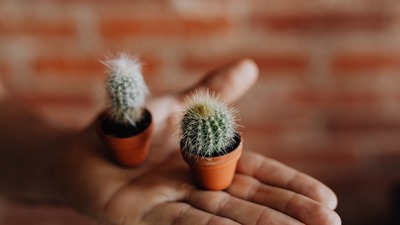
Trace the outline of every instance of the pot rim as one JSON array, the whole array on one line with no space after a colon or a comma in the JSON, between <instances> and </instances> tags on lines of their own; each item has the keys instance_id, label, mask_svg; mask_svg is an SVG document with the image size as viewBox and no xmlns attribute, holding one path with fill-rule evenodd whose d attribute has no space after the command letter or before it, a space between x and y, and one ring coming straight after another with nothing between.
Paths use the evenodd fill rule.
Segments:
<instances>
[{"instance_id":1,"label":"pot rim","mask_svg":"<svg viewBox=\"0 0 400 225\"><path fill-rule=\"evenodd\" d=\"M239 135L238 142L233 150L226 154L221 156L209 157L205 157L197 155L181 150L181 153L185 161L191 166L198 168L202 168L204 169L212 167L218 167L222 168L227 166L228 164L232 162L236 162L241 156L243 148L243 141L240 134Z\"/></svg>"},{"instance_id":2,"label":"pot rim","mask_svg":"<svg viewBox=\"0 0 400 225\"><path fill-rule=\"evenodd\" d=\"M151 130L153 125L153 120L151 112L146 108L144 108L143 113L148 114L148 117L149 121L146 127L142 127L139 133L137 133L137 134L125 137L120 137L104 132L101 125L104 118L110 118L110 108L108 108L104 110L97 116L96 123L96 130L104 136L115 139L128 139L133 138L147 131L150 127Z\"/></svg>"}]
</instances>

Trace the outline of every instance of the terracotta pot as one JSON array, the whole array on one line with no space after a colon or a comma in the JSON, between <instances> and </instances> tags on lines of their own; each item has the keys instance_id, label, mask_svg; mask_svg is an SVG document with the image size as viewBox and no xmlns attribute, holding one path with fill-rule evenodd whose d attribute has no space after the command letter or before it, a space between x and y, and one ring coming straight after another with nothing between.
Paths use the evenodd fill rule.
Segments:
<instances>
[{"instance_id":1,"label":"terracotta pot","mask_svg":"<svg viewBox=\"0 0 400 225\"><path fill-rule=\"evenodd\" d=\"M151 113L147 110L144 111L145 115L143 120L137 126L139 129L132 135L126 136L116 135L105 126L106 121L111 121L108 111L104 111L98 118L96 124L97 131L99 136L102 141L107 147L111 152L115 159L120 165L128 167L132 167L136 166L140 164L146 159L149 152L151 140L150 141L153 130L153 126Z\"/></svg>"},{"instance_id":2,"label":"terracotta pot","mask_svg":"<svg viewBox=\"0 0 400 225\"><path fill-rule=\"evenodd\" d=\"M183 157L185 161L189 166L196 181L199 185L208 190L212 190L217 191L225 189L229 187L233 180L237 164L242 152L243 145L240 137L238 137L237 143L234 147L232 151L225 155L208 158L188 153L181 151ZM181 143L181 147L183 146Z\"/></svg>"}]
</instances>

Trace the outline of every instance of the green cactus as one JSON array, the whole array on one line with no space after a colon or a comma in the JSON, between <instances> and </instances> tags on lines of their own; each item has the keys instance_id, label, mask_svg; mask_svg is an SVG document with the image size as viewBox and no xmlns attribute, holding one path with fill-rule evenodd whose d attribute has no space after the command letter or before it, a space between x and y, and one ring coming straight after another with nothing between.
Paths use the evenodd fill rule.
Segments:
<instances>
[{"instance_id":1,"label":"green cactus","mask_svg":"<svg viewBox=\"0 0 400 225\"><path fill-rule=\"evenodd\" d=\"M225 155L231 147L235 144L235 139L238 135L236 129L237 128L235 116L236 112L233 108L229 107L224 103L220 101L216 94L204 93L196 93L192 96L186 99L186 104L180 124L180 132L182 148L182 151L203 157L210 157Z\"/></svg>"},{"instance_id":2,"label":"green cactus","mask_svg":"<svg viewBox=\"0 0 400 225\"><path fill-rule=\"evenodd\" d=\"M107 78L106 82L107 90L111 112L111 117L117 122L123 124L130 124L134 126L142 119L146 98L149 92L147 86L144 81L141 70L141 65L138 59L122 53L117 57L104 62L107 68Z\"/></svg>"}]
</instances>

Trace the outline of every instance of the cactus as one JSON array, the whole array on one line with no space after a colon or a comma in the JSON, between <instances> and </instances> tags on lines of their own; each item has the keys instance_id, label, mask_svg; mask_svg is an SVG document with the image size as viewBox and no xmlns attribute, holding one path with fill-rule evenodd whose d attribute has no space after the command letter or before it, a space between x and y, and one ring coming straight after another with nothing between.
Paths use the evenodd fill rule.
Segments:
<instances>
[{"instance_id":1,"label":"cactus","mask_svg":"<svg viewBox=\"0 0 400 225\"><path fill-rule=\"evenodd\" d=\"M183 153L189 153L203 157L209 158L226 154L235 143L235 137L237 137L236 127L237 128L235 116L236 112L233 108L229 107L224 103L214 94L212 94L207 91L206 93L196 93L192 96L186 99L186 106L184 107L183 114L180 124L180 132L182 149Z\"/></svg>"},{"instance_id":2,"label":"cactus","mask_svg":"<svg viewBox=\"0 0 400 225\"><path fill-rule=\"evenodd\" d=\"M123 53L121 53L118 57L107 60L104 63L107 69L106 73L107 77L106 83L108 96L111 110L111 117L117 122L123 124L130 124L134 126L142 119L145 101L149 92L142 75L141 70L141 65L138 59Z\"/></svg>"}]
</instances>

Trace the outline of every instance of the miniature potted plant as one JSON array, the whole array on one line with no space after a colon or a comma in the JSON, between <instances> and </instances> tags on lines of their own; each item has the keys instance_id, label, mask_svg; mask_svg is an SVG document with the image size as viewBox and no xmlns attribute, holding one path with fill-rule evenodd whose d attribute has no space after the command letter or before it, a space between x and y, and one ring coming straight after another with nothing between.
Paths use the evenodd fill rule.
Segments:
<instances>
[{"instance_id":1,"label":"miniature potted plant","mask_svg":"<svg viewBox=\"0 0 400 225\"><path fill-rule=\"evenodd\" d=\"M143 79L139 60L126 54L120 54L118 57L110 59L104 62L106 66L106 86L108 97L109 106L99 117L97 121L97 128L99 136L111 152L115 158L121 165L130 167L138 165L145 160L148 154L150 146L150 139L152 132L152 115L145 107L145 101L149 91Z\"/></svg>"},{"instance_id":2,"label":"miniature potted plant","mask_svg":"<svg viewBox=\"0 0 400 225\"><path fill-rule=\"evenodd\" d=\"M213 94L207 93L196 93L192 96L186 99L186 103L180 123L180 143L182 156L191 169L193 175L198 184L204 188L210 190L222 190L229 187L233 179L237 163L242 153L242 143L240 134L237 131L237 126L235 116L235 110L220 101L218 97Z\"/></svg>"}]
</instances>

